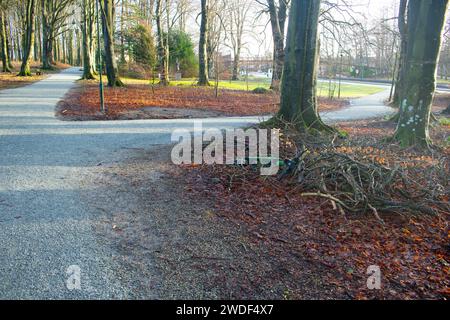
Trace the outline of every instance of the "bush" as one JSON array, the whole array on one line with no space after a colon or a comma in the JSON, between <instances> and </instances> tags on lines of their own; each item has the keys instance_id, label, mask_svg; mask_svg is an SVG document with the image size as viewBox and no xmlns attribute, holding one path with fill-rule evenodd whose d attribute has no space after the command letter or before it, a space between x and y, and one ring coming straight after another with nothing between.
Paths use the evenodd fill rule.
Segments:
<instances>
[{"instance_id":1,"label":"bush","mask_svg":"<svg viewBox=\"0 0 450 320\"><path fill-rule=\"evenodd\" d=\"M179 30L174 30L169 33L170 66L172 72L176 72L177 68L177 61L180 67L180 71L185 78L195 77L198 76L198 60L194 52L194 46L190 36L186 33Z\"/></svg>"},{"instance_id":2,"label":"bush","mask_svg":"<svg viewBox=\"0 0 450 320\"><path fill-rule=\"evenodd\" d=\"M139 68L143 68L148 71L153 70L155 67L157 62L155 45L154 40L148 27L142 24L138 24L129 31L127 36L127 40L130 46L132 58L136 65L135 66L139 66Z\"/></svg>"},{"instance_id":3,"label":"bush","mask_svg":"<svg viewBox=\"0 0 450 320\"><path fill-rule=\"evenodd\" d=\"M270 90L263 87L258 87L254 89L253 92L253 93L258 94L266 94L270 92Z\"/></svg>"},{"instance_id":4,"label":"bush","mask_svg":"<svg viewBox=\"0 0 450 320\"><path fill-rule=\"evenodd\" d=\"M439 122L442 126L450 126L450 118L447 118L443 117L445 118L441 118L440 117Z\"/></svg>"}]
</instances>

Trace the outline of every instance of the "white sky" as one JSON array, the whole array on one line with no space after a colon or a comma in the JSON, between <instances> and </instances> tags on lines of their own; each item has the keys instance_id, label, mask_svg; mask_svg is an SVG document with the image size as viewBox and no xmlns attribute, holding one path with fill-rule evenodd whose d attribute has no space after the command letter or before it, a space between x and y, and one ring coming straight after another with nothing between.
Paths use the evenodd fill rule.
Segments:
<instances>
[{"instance_id":1,"label":"white sky","mask_svg":"<svg viewBox=\"0 0 450 320\"><path fill-rule=\"evenodd\" d=\"M268 15L263 18L255 24L247 26L247 33L244 40L247 44L243 50L242 56L252 56L268 54L272 51L272 42L270 24L266 26L265 25ZM345 0L348 3L354 5L353 8L359 15L361 22L371 25L383 17L383 13L388 7L391 17L395 17L399 1L400 0ZM194 41L198 41L198 25L191 17L191 21L188 25L188 31L193 37ZM231 53L232 50L223 45L222 49L222 53L225 54ZM340 2L344 0L332 0L330 1ZM259 9L258 7L255 11Z\"/></svg>"}]
</instances>

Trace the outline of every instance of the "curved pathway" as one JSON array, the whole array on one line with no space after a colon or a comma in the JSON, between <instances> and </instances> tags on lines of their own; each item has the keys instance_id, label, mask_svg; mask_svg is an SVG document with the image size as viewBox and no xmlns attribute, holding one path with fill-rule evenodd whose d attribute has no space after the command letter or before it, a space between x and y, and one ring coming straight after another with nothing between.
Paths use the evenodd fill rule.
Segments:
<instances>
[{"instance_id":1,"label":"curved pathway","mask_svg":"<svg viewBox=\"0 0 450 320\"><path fill-rule=\"evenodd\" d=\"M0 299L121 299L134 297L131 286L124 285L122 267L114 258L115 254L107 243L103 243L95 236L92 225L102 210L119 210L124 204L113 199L105 200L104 195L107 191L96 185L96 175L101 173L105 164L122 161L130 156L130 149L148 148L155 145L168 144L173 128L192 128L192 120L149 120L102 122L65 122L55 119L55 106L81 75L77 68L72 68L32 85L0 92ZM354 101L350 108L323 115L326 121L363 118L382 115L391 111L380 103L384 93ZM261 120L254 117L204 119L204 128L211 127L227 128L243 126ZM71 274L67 274L69 266L80 266L82 290L69 290L66 284Z\"/></svg>"}]
</instances>

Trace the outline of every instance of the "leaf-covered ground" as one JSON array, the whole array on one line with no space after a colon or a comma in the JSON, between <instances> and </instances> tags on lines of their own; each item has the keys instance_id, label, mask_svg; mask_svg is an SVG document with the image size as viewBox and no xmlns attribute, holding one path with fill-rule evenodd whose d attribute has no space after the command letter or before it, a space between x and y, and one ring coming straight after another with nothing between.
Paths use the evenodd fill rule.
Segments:
<instances>
[{"instance_id":1,"label":"leaf-covered ground","mask_svg":"<svg viewBox=\"0 0 450 320\"><path fill-rule=\"evenodd\" d=\"M260 177L258 172L238 167L221 166L186 167L189 195L194 198L207 197L215 200L214 213L222 219L235 223L249 241L265 248L266 254L260 257L262 264L279 264L279 269L268 278L262 272L260 281L266 286L277 286L281 281L288 285L284 298L293 299L304 297L302 285L305 272L315 271L319 282L328 284L323 289L324 295L337 298L364 299L444 299L450 297L450 253L449 212L444 212L437 216L417 216L379 213L385 224L372 215L343 213L335 208L328 199L299 197L303 190L290 180ZM381 138L393 132L394 126L381 121L363 121L341 124L340 128L354 137L353 143L356 147L364 142L366 146L377 143ZM417 165L430 165L434 159L432 154L419 154L411 150L400 151L392 147L381 155L372 147L373 157L368 156L368 161L382 161L386 164L413 161ZM367 288L367 268L372 265L380 266L382 273L382 289L372 291ZM433 135L436 141L448 138L450 127L441 127L434 130ZM255 263L253 276L260 274L259 266ZM440 150L448 160L449 150ZM304 270L306 260L310 263L309 270ZM448 161L445 168L448 177Z\"/></svg>"},{"instance_id":2,"label":"leaf-covered ground","mask_svg":"<svg viewBox=\"0 0 450 320\"><path fill-rule=\"evenodd\" d=\"M273 93L263 94L257 94L250 92L224 89L218 91L220 96L216 97L214 88L182 87L161 87L142 84L130 84L122 88L105 88L105 103L108 110L106 115L99 113L99 96L97 84L81 80L79 86L68 93L65 98L58 106L58 115L67 120L107 120L130 119L168 118L190 117L190 113L171 113L169 109L194 110L193 117L197 116L199 111L210 112L204 116L211 116L211 112L216 116L248 116L274 114L279 108L279 96ZM331 100L319 98L320 110L327 111L338 109L348 104L347 100ZM161 114L161 109L167 111Z\"/></svg>"}]
</instances>

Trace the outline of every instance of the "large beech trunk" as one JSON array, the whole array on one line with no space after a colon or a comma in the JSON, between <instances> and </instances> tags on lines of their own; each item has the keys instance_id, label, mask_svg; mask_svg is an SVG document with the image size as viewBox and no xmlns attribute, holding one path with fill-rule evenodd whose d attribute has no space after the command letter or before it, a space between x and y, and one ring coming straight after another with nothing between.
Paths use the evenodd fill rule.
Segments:
<instances>
[{"instance_id":1,"label":"large beech trunk","mask_svg":"<svg viewBox=\"0 0 450 320\"><path fill-rule=\"evenodd\" d=\"M42 65L43 69L47 69L48 70L53 69L54 62L53 57L53 39L54 39L52 26L49 20L51 17L51 12L49 12L52 8L47 0L41 0L42 22Z\"/></svg>"},{"instance_id":2,"label":"large beech trunk","mask_svg":"<svg viewBox=\"0 0 450 320\"><path fill-rule=\"evenodd\" d=\"M95 79L94 56L93 38L94 26L93 12L94 8L92 0L82 0L82 19L81 24L82 28L82 39L83 73L82 78L88 80Z\"/></svg>"},{"instance_id":3,"label":"large beech trunk","mask_svg":"<svg viewBox=\"0 0 450 320\"><path fill-rule=\"evenodd\" d=\"M408 20L407 33L408 39L403 78L400 95L400 117L395 137L403 146L426 145L430 144L429 130L432 102L436 86L436 76L437 64L441 47L443 31L449 0L409 0L407 22Z\"/></svg>"},{"instance_id":4,"label":"large beech trunk","mask_svg":"<svg viewBox=\"0 0 450 320\"><path fill-rule=\"evenodd\" d=\"M25 24L26 28L25 29L23 38L22 59L21 70L20 68L19 76L31 76L31 72L30 65L32 55L31 54L34 46L35 28L35 0L27 0L26 6L25 19Z\"/></svg>"},{"instance_id":5,"label":"large beech trunk","mask_svg":"<svg viewBox=\"0 0 450 320\"><path fill-rule=\"evenodd\" d=\"M105 63L106 69L106 73L108 80L108 86L111 87L119 86L123 86L123 84L119 77L118 72L117 63L115 58L114 39L114 0L103 0L103 4L101 7L101 13L103 29L103 37L105 50L104 51Z\"/></svg>"},{"instance_id":6,"label":"large beech trunk","mask_svg":"<svg viewBox=\"0 0 450 320\"><path fill-rule=\"evenodd\" d=\"M293 123L299 130L311 130L332 132L333 129L325 125L320 118L317 109L316 92L317 72L319 51L318 38L318 26L320 7L320 0L293 0L292 4L288 30L284 68L281 89L281 108L279 113L279 117L286 121Z\"/></svg>"}]
</instances>

